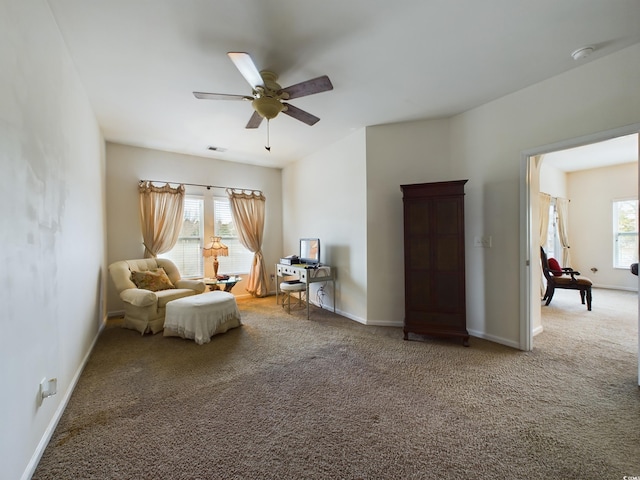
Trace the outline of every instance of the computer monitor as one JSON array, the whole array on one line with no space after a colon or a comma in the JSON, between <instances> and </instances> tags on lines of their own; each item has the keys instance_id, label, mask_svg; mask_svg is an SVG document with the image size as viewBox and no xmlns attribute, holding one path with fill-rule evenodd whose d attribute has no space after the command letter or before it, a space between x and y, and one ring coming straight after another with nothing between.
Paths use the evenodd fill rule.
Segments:
<instances>
[{"instance_id":1,"label":"computer monitor","mask_svg":"<svg viewBox=\"0 0 640 480\"><path fill-rule=\"evenodd\" d=\"M300 245L299 260L301 263L314 265L320 263L320 238L300 238Z\"/></svg>"}]
</instances>

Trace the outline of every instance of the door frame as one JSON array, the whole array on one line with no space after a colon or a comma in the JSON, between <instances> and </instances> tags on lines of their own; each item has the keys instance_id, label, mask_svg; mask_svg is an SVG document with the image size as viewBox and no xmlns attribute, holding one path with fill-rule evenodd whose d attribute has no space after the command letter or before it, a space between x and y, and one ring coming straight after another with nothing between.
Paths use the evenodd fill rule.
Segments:
<instances>
[{"instance_id":1,"label":"door frame","mask_svg":"<svg viewBox=\"0 0 640 480\"><path fill-rule=\"evenodd\" d=\"M568 139L522 151L520 161L520 299L520 349L526 351L532 350L533 346L532 315L533 302L531 289L533 282L532 262L538 259L538 250L533 248L533 234L531 198L532 193L532 177L534 173L533 157L539 155L600 142L627 135L640 134L640 123L637 123L613 129L579 137ZM640 288L638 292L639 303L638 320L639 325L638 342L638 385L640 385ZM640 186L640 168L638 182ZM640 145L638 155L640 162ZM640 287L640 276L637 283Z\"/></svg>"}]
</instances>

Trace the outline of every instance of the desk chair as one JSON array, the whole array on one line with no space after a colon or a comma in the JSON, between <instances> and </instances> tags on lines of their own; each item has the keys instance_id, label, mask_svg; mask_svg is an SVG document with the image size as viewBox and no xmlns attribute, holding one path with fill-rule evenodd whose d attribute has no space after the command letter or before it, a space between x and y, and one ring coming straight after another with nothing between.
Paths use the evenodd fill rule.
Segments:
<instances>
[{"instance_id":1,"label":"desk chair","mask_svg":"<svg viewBox=\"0 0 640 480\"><path fill-rule=\"evenodd\" d=\"M293 294L298 293L297 298L297 307L304 308L306 299L304 298L306 291L306 284L302 282L298 281L289 282L285 281L280 284L280 289L282 292L282 307L287 307L287 312L290 313L291 309L291 298Z\"/></svg>"}]
</instances>

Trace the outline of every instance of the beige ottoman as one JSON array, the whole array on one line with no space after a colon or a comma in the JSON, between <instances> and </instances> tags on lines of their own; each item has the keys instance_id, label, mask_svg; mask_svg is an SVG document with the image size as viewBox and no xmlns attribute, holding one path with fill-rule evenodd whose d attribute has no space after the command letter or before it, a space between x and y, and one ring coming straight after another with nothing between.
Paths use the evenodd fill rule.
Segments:
<instances>
[{"instance_id":1,"label":"beige ottoman","mask_svg":"<svg viewBox=\"0 0 640 480\"><path fill-rule=\"evenodd\" d=\"M198 344L208 343L213 335L225 332L241 325L240 314L234 295L220 290L182 298L168 302L166 306L166 313L163 336L176 336L188 339L193 339Z\"/></svg>"}]
</instances>

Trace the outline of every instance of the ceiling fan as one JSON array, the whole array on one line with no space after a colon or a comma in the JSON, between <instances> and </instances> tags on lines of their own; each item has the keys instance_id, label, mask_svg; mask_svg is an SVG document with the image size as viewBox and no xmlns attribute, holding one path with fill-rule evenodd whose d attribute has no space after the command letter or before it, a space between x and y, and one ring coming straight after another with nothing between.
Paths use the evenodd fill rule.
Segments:
<instances>
[{"instance_id":1,"label":"ceiling fan","mask_svg":"<svg viewBox=\"0 0 640 480\"><path fill-rule=\"evenodd\" d=\"M329 78L325 75L284 88L277 83L278 75L267 70L259 71L248 53L242 52L229 52L228 55L243 76L252 88L252 95L241 95L199 92L193 92L194 96L199 99L228 100L251 100L254 112L246 126L249 129L258 128L265 117L268 121L274 118L281 112L310 126L318 122L319 118L284 101L332 90L333 86Z\"/></svg>"}]
</instances>

